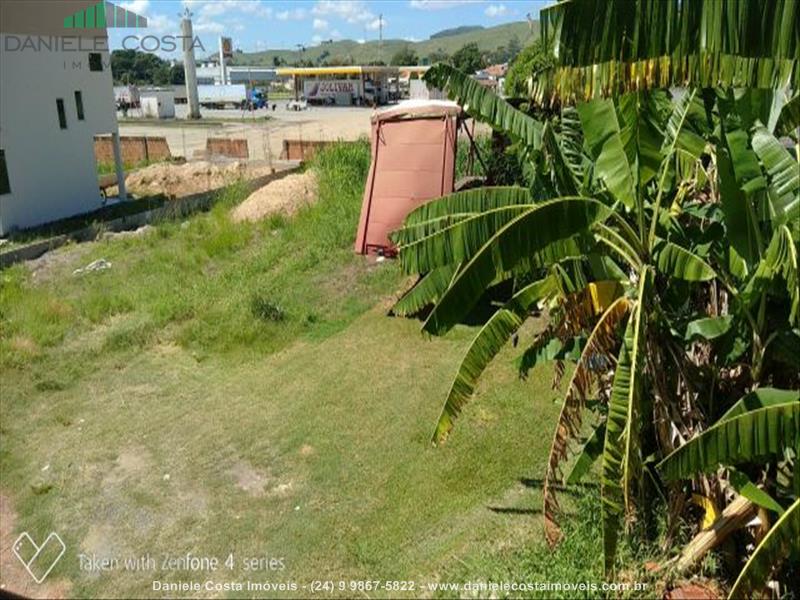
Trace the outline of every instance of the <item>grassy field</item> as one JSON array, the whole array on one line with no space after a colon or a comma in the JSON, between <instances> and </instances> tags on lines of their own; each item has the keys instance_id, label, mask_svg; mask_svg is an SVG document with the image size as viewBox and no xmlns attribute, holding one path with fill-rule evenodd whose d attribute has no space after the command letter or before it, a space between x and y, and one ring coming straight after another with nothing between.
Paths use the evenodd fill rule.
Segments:
<instances>
[{"instance_id":1,"label":"grassy field","mask_svg":"<svg viewBox=\"0 0 800 600\"><path fill-rule=\"evenodd\" d=\"M370 264L351 253L368 153L365 143L326 150L317 161L320 201L289 220L277 216L257 224L232 224L229 209L244 196L242 186L231 186L211 211L180 222L163 222L147 235L89 243L58 250L33 269L21 264L0 273L0 494L4 499L4 535L60 533L68 549L42 588L30 588L20 567L3 556L2 583L14 591L75 596L152 597L154 581L250 581L311 585L315 581L397 580L417 582L409 593L335 589L336 596L453 596L418 586L436 582L600 580L600 548L595 507L579 503L572 541L553 554L541 544L540 483L558 406L548 372L540 366L525 383L519 380L509 351L493 364L448 445L433 449L428 441L449 382L475 328L460 327L443 339L423 339L416 321L384 316L393 296L407 284L392 261ZM148 553L157 560L156 571L137 571L120 564L107 573L82 570L80 554L122 561ZM217 572L162 571L163 557L217 557L223 565ZM201 590L200 597L287 596L287 592ZM101 257L112 263L107 270L74 275L73 270ZM575 593L546 593L539 597L575 597ZM307 598L310 588L299 588L295 595ZM6 553L12 539L1 540Z\"/></svg>"}]
</instances>

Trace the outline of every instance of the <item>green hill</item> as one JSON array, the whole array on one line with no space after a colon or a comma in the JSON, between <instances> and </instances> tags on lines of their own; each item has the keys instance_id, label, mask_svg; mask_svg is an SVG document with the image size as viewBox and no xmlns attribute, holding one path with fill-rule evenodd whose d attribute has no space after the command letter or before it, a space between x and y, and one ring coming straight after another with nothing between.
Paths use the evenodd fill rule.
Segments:
<instances>
[{"instance_id":1,"label":"green hill","mask_svg":"<svg viewBox=\"0 0 800 600\"><path fill-rule=\"evenodd\" d=\"M466 44L475 42L482 51L491 51L508 44L515 36L522 46L528 45L538 34L538 23L534 23L533 35L527 22L513 22L489 28L481 28L416 42L410 42L399 39L386 39L382 42L370 41L362 44L352 40L341 40L333 42L327 42L302 50L269 50L252 53L235 53L232 65L273 65L276 57L288 65L293 65L302 60L318 64L325 62L343 64L367 64L381 61L388 64L395 53L406 47L413 49L422 60L427 59L432 53L441 52L451 55Z\"/></svg>"},{"instance_id":2,"label":"green hill","mask_svg":"<svg viewBox=\"0 0 800 600\"><path fill-rule=\"evenodd\" d=\"M429 39L434 39L476 31L484 29L483 26L478 25L476 26L463 26L442 30L430 36Z\"/></svg>"}]
</instances>

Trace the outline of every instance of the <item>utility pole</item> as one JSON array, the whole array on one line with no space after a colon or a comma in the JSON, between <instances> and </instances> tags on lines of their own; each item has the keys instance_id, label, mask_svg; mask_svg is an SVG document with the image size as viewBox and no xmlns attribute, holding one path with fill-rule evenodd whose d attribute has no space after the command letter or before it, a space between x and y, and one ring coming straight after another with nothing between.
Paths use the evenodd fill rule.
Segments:
<instances>
[{"instance_id":1,"label":"utility pole","mask_svg":"<svg viewBox=\"0 0 800 600\"><path fill-rule=\"evenodd\" d=\"M198 119L202 116L200 114L194 51L191 13L187 7L182 17L181 23L181 27L184 54L183 55L184 61L185 81L189 111L188 119Z\"/></svg>"},{"instance_id":2,"label":"utility pole","mask_svg":"<svg viewBox=\"0 0 800 600\"><path fill-rule=\"evenodd\" d=\"M379 16L379 42L382 47L383 37L383 19L382 12Z\"/></svg>"},{"instance_id":3,"label":"utility pole","mask_svg":"<svg viewBox=\"0 0 800 600\"><path fill-rule=\"evenodd\" d=\"M220 78L222 86L227 84L227 78L225 61L224 44L224 39L221 35L219 38L219 53L220 71Z\"/></svg>"}]
</instances>

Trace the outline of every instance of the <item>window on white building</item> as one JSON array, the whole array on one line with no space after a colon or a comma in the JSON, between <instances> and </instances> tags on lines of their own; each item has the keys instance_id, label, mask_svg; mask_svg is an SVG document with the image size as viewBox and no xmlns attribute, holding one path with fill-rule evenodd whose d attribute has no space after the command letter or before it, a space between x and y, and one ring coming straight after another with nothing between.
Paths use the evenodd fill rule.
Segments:
<instances>
[{"instance_id":1,"label":"window on white building","mask_svg":"<svg viewBox=\"0 0 800 600\"><path fill-rule=\"evenodd\" d=\"M102 56L100 53L89 53L89 65L90 71L98 72L103 71Z\"/></svg>"},{"instance_id":2,"label":"window on white building","mask_svg":"<svg viewBox=\"0 0 800 600\"><path fill-rule=\"evenodd\" d=\"M11 193L5 155L5 151L2 149L0 149L0 195L7 194Z\"/></svg>"},{"instance_id":3,"label":"window on white building","mask_svg":"<svg viewBox=\"0 0 800 600\"><path fill-rule=\"evenodd\" d=\"M74 93L76 106L77 118L78 120L83 121L84 119L84 108L82 98L82 91L75 91Z\"/></svg>"},{"instance_id":4,"label":"window on white building","mask_svg":"<svg viewBox=\"0 0 800 600\"><path fill-rule=\"evenodd\" d=\"M67 124L64 103L63 99L59 98L56 100L59 125L61 129L67 129Z\"/></svg>"}]
</instances>

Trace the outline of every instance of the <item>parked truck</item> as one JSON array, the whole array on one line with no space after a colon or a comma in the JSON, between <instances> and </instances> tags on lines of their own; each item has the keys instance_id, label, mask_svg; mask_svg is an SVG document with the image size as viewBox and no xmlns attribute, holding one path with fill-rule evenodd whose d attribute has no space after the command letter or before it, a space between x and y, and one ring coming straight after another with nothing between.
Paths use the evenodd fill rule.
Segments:
<instances>
[{"instance_id":1,"label":"parked truck","mask_svg":"<svg viewBox=\"0 0 800 600\"><path fill-rule=\"evenodd\" d=\"M230 85L198 85L198 94L200 105L206 108L216 108L221 109L229 106L237 108L243 108L247 107L248 97L245 84L232 84Z\"/></svg>"}]
</instances>

